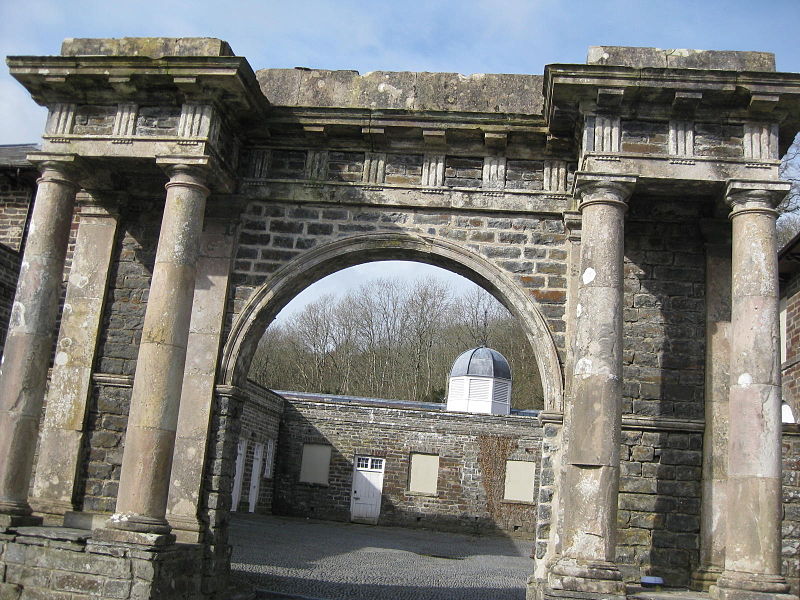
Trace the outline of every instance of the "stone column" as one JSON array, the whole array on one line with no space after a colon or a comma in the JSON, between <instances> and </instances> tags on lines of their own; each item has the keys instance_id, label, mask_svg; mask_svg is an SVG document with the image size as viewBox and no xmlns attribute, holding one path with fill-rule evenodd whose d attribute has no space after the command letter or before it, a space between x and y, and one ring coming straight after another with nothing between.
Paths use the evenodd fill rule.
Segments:
<instances>
[{"instance_id":1,"label":"stone column","mask_svg":"<svg viewBox=\"0 0 800 600\"><path fill-rule=\"evenodd\" d=\"M582 234L578 298L576 307L575 340L569 431L581 433L569 437L565 456L563 540L561 557L548 574L548 586L559 597L587 597L579 594L601 594L605 597L625 596L625 590L621 575L615 564L619 473L619 451L621 440L623 271L624 215L636 178L627 176L608 176L584 173L579 175L576 186L582 218Z\"/></svg>"},{"instance_id":2,"label":"stone column","mask_svg":"<svg viewBox=\"0 0 800 600\"><path fill-rule=\"evenodd\" d=\"M111 529L158 534L168 534L170 529L165 516L189 329L199 242L208 190L204 171L197 167L180 163L164 165L171 180L166 184L166 200L134 379L116 509L108 524Z\"/></svg>"},{"instance_id":3,"label":"stone column","mask_svg":"<svg viewBox=\"0 0 800 600\"><path fill-rule=\"evenodd\" d=\"M204 528L198 519L198 509L205 471L206 456L214 399L216 372L222 341L225 308L234 242L234 224L227 219L206 219L206 227L201 239L187 351L168 502L167 518L179 542L199 542Z\"/></svg>"},{"instance_id":4,"label":"stone column","mask_svg":"<svg viewBox=\"0 0 800 600\"><path fill-rule=\"evenodd\" d=\"M107 285L108 274L117 228L116 199L102 193L83 193L78 195L80 218L68 282L55 358L48 393L31 502L37 512L62 516L73 509L73 491L80 463L80 455L91 385L91 378Z\"/></svg>"},{"instance_id":5,"label":"stone column","mask_svg":"<svg viewBox=\"0 0 800 600\"><path fill-rule=\"evenodd\" d=\"M25 522L31 510L27 500L49 363L58 308L63 271L76 194L78 187L71 169L75 157L60 157L60 160L45 160L40 167L41 172L20 271L0 374L0 496L0 527Z\"/></svg>"},{"instance_id":6,"label":"stone column","mask_svg":"<svg viewBox=\"0 0 800 600\"><path fill-rule=\"evenodd\" d=\"M782 507L781 468L781 415L778 272L774 207L789 191L789 183L740 180L730 180L727 187L726 200L732 208L731 217L733 230L730 395L725 570L718 579L715 594L724 599L766 598L787 593L790 587L781 575L781 529Z\"/></svg>"},{"instance_id":7,"label":"stone column","mask_svg":"<svg viewBox=\"0 0 800 600\"><path fill-rule=\"evenodd\" d=\"M706 243L706 343L705 378L705 427L704 431L700 547L700 565L692 575L692 589L705 591L714 584L724 568L725 550L725 529L727 465L730 343L731 295L731 262L730 225L726 222L710 221L702 225Z\"/></svg>"}]
</instances>

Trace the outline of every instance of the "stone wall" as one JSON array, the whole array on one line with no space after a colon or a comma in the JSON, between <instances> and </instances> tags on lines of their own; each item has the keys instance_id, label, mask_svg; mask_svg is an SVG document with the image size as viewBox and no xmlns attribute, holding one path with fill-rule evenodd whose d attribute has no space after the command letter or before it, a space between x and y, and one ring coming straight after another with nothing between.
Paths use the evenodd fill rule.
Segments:
<instances>
[{"instance_id":1,"label":"stone wall","mask_svg":"<svg viewBox=\"0 0 800 600\"><path fill-rule=\"evenodd\" d=\"M343 207L315 204L297 205L275 201L251 201L242 217L234 272L232 279L235 301L233 309L237 313L253 290L277 270L294 259L301 257L304 251L330 241L362 233L379 232L395 232L421 233L455 241L493 262L513 279L537 301L558 348L563 350L565 325L563 318L566 295L565 229L560 215L539 215L531 216L433 211L397 208L388 209L362 206Z\"/></svg>"},{"instance_id":2,"label":"stone wall","mask_svg":"<svg viewBox=\"0 0 800 600\"><path fill-rule=\"evenodd\" d=\"M704 203L633 196L625 223L624 306L624 368L623 413L645 416L663 416L690 419L702 419L704 414L705 312L705 252L699 222L708 208Z\"/></svg>"},{"instance_id":3,"label":"stone wall","mask_svg":"<svg viewBox=\"0 0 800 600\"><path fill-rule=\"evenodd\" d=\"M690 431L643 430L638 428L624 427L622 436L620 490L618 509L618 522L619 530L617 556L625 576L635 581L645 574L661 576L668 585L688 585L689 575L699 559L699 549L702 448L702 430Z\"/></svg>"},{"instance_id":4,"label":"stone wall","mask_svg":"<svg viewBox=\"0 0 800 600\"><path fill-rule=\"evenodd\" d=\"M273 453L272 477L264 479L264 461L258 473L253 472L255 444L263 444L264 450L263 461L267 460L267 443L272 439L277 451L277 445L279 424L284 408L284 400L249 381L244 388L248 398L243 407L241 421L240 438L248 441L242 484L242 491L239 506L233 506L231 510L248 511L248 495L254 476L261 478L255 512L271 513L272 508L274 481L274 463L275 453Z\"/></svg>"},{"instance_id":5,"label":"stone wall","mask_svg":"<svg viewBox=\"0 0 800 600\"><path fill-rule=\"evenodd\" d=\"M792 593L796 595L800 594L800 426L796 424L785 425L782 442L783 458L783 480L782 565L783 573L791 587Z\"/></svg>"},{"instance_id":6,"label":"stone wall","mask_svg":"<svg viewBox=\"0 0 800 600\"><path fill-rule=\"evenodd\" d=\"M289 396L281 424L273 506L274 513L345 521L349 521L354 459L357 454L385 458L383 493L379 524L474 532L503 531L533 535L535 527L536 504L504 501L505 460L523 460L536 462L536 491L538 496L540 454L542 430L535 417L475 415L374 405L303 400ZM439 455L438 491L434 496L409 492L410 454L415 452ZM299 482L302 453L304 443L329 444L332 448L328 485Z\"/></svg>"},{"instance_id":7,"label":"stone wall","mask_svg":"<svg viewBox=\"0 0 800 600\"><path fill-rule=\"evenodd\" d=\"M201 577L200 568L201 546L175 545L165 549L129 544L111 544L94 540L88 531L67 528L21 527L0 533L0 597L11 599L79 600L89 597L101 600L142 600L146 598L157 598L165 600L193 600L199 597Z\"/></svg>"}]
</instances>

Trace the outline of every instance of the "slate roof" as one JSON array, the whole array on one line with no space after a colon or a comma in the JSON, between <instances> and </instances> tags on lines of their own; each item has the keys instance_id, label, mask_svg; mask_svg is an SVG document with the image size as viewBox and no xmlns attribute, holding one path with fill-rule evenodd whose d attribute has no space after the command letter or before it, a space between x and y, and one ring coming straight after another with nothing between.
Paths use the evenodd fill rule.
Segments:
<instances>
[{"instance_id":1,"label":"slate roof","mask_svg":"<svg viewBox=\"0 0 800 600\"><path fill-rule=\"evenodd\" d=\"M0 168L33 168L32 164L26 160L27 154L34 151L38 151L40 148L38 144L31 143L27 144L22 144L0 145Z\"/></svg>"}]
</instances>

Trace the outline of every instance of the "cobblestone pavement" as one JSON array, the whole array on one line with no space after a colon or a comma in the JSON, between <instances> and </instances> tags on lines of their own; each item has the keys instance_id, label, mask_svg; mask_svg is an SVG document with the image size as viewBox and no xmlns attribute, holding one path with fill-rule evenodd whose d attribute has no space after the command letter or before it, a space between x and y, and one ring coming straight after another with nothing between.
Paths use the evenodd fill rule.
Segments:
<instances>
[{"instance_id":1,"label":"cobblestone pavement","mask_svg":"<svg viewBox=\"0 0 800 600\"><path fill-rule=\"evenodd\" d=\"M236 514L232 519L230 540L233 546L232 567L235 576L249 580L259 588L299 597L333 600L525 600L525 583L534 566L530 556L532 542L501 536L479 536L260 515ZM281 596L264 594L261 598L277 598Z\"/></svg>"}]
</instances>

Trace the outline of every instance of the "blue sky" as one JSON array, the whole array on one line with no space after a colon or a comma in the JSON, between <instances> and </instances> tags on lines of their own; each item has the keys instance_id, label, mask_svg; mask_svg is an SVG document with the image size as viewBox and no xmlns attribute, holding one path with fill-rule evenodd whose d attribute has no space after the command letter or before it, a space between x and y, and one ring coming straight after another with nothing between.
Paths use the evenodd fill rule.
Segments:
<instances>
[{"instance_id":1,"label":"blue sky","mask_svg":"<svg viewBox=\"0 0 800 600\"><path fill-rule=\"evenodd\" d=\"M758 50L776 53L778 70L800 72L798 45L800 22L800 0L671 0L510 0L506 1L474 0L418 1L296 0L292 2L267 0L172 0L124 2L109 0L0 0L0 55L56 55L65 37L177 36L206 36L226 39L238 55L246 56L253 68L306 66L314 68L372 70L447 71L466 74L486 72L541 73L546 63L584 63L589 45L619 45L730 50ZM45 111L35 106L21 87L2 69L0 76L0 144L36 141L42 130ZM339 282L321 282L328 292L362 276L342 272ZM415 269L399 267L400 272L421 272L418 264ZM376 266L366 265L361 271L380 271Z\"/></svg>"}]
</instances>

